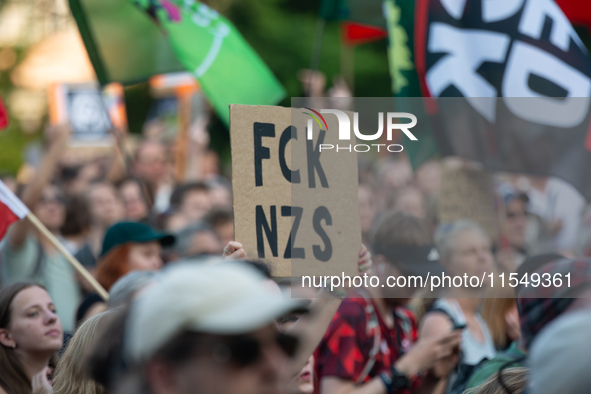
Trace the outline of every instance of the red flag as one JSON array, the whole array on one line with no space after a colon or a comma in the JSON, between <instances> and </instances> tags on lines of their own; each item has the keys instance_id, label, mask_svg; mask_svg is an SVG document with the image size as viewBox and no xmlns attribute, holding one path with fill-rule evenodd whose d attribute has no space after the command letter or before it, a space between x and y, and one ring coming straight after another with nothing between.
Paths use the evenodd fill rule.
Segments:
<instances>
[{"instance_id":1,"label":"red flag","mask_svg":"<svg viewBox=\"0 0 591 394\"><path fill-rule=\"evenodd\" d=\"M388 34L386 30L382 28L370 25L352 22L342 22L342 30L343 40L349 45L359 45L386 38Z\"/></svg>"},{"instance_id":2,"label":"red flag","mask_svg":"<svg viewBox=\"0 0 591 394\"><path fill-rule=\"evenodd\" d=\"M13 223L27 216L30 211L0 179L0 240L3 238L9 226Z\"/></svg>"},{"instance_id":3,"label":"red flag","mask_svg":"<svg viewBox=\"0 0 591 394\"><path fill-rule=\"evenodd\" d=\"M1 98L0 99L0 130L2 130L8 126L9 122L8 113Z\"/></svg>"},{"instance_id":4,"label":"red flag","mask_svg":"<svg viewBox=\"0 0 591 394\"><path fill-rule=\"evenodd\" d=\"M572 24L579 25L584 25L591 26L591 3L585 1L575 0L556 0L556 2L562 10L567 18L571 21Z\"/></svg>"}]
</instances>

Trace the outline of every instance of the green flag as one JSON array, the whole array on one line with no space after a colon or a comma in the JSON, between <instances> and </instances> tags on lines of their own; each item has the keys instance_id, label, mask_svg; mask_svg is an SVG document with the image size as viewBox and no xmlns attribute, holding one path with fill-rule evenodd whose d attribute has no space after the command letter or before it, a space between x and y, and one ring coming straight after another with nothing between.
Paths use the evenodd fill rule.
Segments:
<instances>
[{"instance_id":1,"label":"green flag","mask_svg":"<svg viewBox=\"0 0 591 394\"><path fill-rule=\"evenodd\" d=\"M389 37L388 56L395 110L402 112L410 112L422 119L427 119L424 108L419 99L408 100L412 97L421 97L421 93L418 76L414 64L414 40L415 0L322 0L320 8L320 16L326 20L346 20L380 27L387 28ZM422 122L412 130L419 140L405 147L412 165L415 169L428 160L437 157L439 153L431 125Z\"/></svg>"},{"instance_id":2,"label":"green flag","mask_svg":"<svg viewBox=\"0 0 591 394\"><path fill-rule=\"evenodd\" d=\"M158 27L145 12L138 12L138 8L126 0L69 0L71 12L77 24L89 56L101 85L117 82L127 86L145 82L152 76L159 74L184 71L184 67L177 60L166 38Z\"/></svg>"},{"instance_id":3,"label":"green flag","mask_svg":"<svg viewBox=\"0 0 591 394\"><path fill-rule=\"evenodd\" d=\"M168 0L153 1L147 0L130 0L136 5L156 18L161 27L166 33L171 46L181 64L198 79L204 92L221 118L229 122L228 104L268 105L276 103L285 97L285 91L273 74L232 24L216 11L196 1Z\"/></svg>"},{"instance_id":4,"label":"green flag","mask_svg":"<svg viewBox=\"0 0 591 394\"><path fill-rule=\"evenodd\" d=\"M164 0L70 0L70 5L100 82L104 84L111 82L130 84L141 82L155 74L179 71L181 66L193 74L198 80L204 93L220 118L228 124L229 120L228 104L272 105L284 98L286 91L264 63L232 24L214 10L196 1Z\"/></svg>"},{"instance_id":5,"label":"green flag","mask_svg":"<svg viewBox=\"0 0 591 394\"><path fill-rule=\"evenodd\" d=\"M395 106L397 111L414 113L418 118L426 119L425 108L420 104L420 100L409 100L408 97L421 97L418 74L414 65L414 16L415 0L385 0L383 6L384 14L387 24L389 39L388 55L392 86L392 90L395 97ZM425 162L439 155L431 124L423 122L413 129L418 141L405 147L412 165L415 169Z\"/></svg>"}]
</instances>

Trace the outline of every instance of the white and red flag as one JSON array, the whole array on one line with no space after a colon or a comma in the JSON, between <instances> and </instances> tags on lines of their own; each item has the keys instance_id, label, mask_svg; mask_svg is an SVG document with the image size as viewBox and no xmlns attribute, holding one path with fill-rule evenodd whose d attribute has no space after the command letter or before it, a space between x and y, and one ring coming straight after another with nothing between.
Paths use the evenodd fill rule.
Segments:
<instances>
[{"instance_id":1,"label":"white and red flag","mask_svg":"<svg viewBox=\"0 0 591 394\"><path fill-rule=\"evenodd\" d=\"M15 222L26 217L30 211L22 201L0 180L0 240L3 238L9 226Z\"/></svg>"}]
</instances>

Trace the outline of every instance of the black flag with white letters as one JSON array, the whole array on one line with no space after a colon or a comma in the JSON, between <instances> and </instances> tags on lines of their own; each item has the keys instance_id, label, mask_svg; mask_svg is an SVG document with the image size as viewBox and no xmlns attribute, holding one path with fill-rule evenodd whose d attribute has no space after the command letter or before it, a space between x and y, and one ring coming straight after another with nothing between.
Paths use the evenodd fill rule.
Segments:
<instances>
[{"instance_id":1,"label":"black flag with white letters","mask_svg":"<svg viewBox=\"0 0 591 394\"><path fill-rule=\"evenodd\" d=\"M589 129L591 108L591 61L587 50L558 6L551 0L416 0L415 8L414 58L423 96L433 98L425 100L427 111L433 116L436 139L442 155L454 155L481 162L490 170L522 172L538 175L554 175L572 183L587 199L591 198L591 134Z\"/></svg>"}]
</instances>

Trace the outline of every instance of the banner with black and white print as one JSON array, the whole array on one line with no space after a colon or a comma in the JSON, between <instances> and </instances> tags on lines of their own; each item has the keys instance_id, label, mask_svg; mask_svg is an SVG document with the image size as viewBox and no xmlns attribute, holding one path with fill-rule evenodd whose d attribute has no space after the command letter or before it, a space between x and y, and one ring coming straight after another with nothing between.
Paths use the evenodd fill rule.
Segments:
<instances>
[{"instance_id":1,"label":"banner with black and white print","mask_svg":"<svg viewBox=\"0 0 591 394\"><path fill-rule=\"evenodd\" d=\"M415 4L414 58L423 96L429 97L427 109L434 116L435 134L441 152L445 155L454 155L482 162L488 169L557 176L571 183L587 198L591 198L591 135L590 130L591 62L588 51L557 4L549 0L418 0ZM463 97L463 100L441 100L445 97Z\"/></svg>"}]
</instances>

